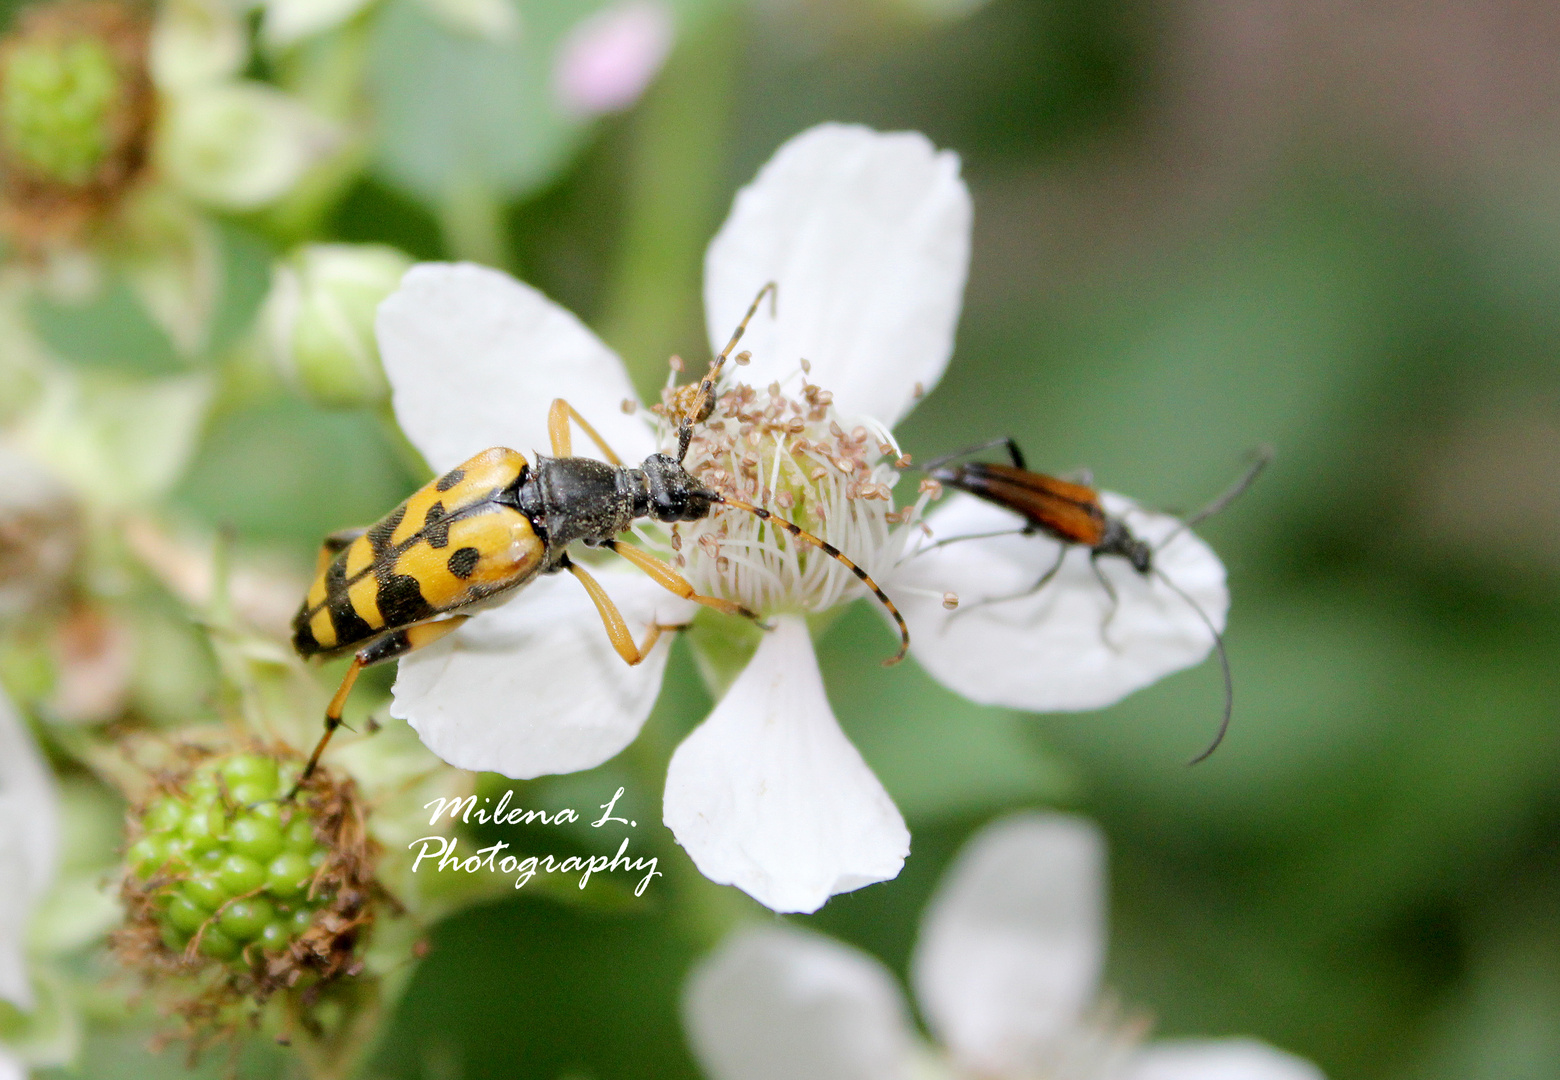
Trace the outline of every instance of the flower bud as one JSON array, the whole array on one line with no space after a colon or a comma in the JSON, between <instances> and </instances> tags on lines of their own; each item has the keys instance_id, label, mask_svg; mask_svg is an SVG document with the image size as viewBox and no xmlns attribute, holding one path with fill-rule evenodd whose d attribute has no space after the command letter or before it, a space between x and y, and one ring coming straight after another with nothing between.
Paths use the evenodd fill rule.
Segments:
<instances>
[{"instance_id":1,"label":"flower bud","mask_svg":"<svg viewBox=\"0 0 1560 1080\"><path fill-rule=\"evenodd\" d=\"M337 782L320 769L293 801L285 798L302 768L295 755L258 749L203 758L180 774L162 777L157 791L133 814L121 893L128 925L116 935L115 948L123 961L148 973L195 974L216 965L226 969L225 991L232 1000L263 997L304 977L323 980L357 972L356 947L372 917L374 851L361 830L361 810L350 782Z\"/></svg>"},{"instance_id":2,"label":"flower bud","mask_svg":"<svg viewBox=\"0 0 1560 1080\"><path fill-rule=\"evenodd\" d=\"M164 171L186 192L205 203L227 210L250 211L262 208L286 196L308 170L339 146L343 135L333 124L311 112L276 88L254 81L232 81L203 86L198 93L179 94L164 102L164 115L159 126L157 157Z\"/></svg>"},{"instance_id":3,"label":"flower bud","mask_svg":"<svg viewBox=\"0 0 1560 1080\"><path fill-rule=\"evenodd\" d=\"M288 380L306 394L326 404L347 406L382 401L388 394L374 335L374 321L378 303L394 291L413 260L393 248L377 245L321 244L305 246L274 267L272 288L260 317L272 360Z\"/></svg>"}]
</instances>

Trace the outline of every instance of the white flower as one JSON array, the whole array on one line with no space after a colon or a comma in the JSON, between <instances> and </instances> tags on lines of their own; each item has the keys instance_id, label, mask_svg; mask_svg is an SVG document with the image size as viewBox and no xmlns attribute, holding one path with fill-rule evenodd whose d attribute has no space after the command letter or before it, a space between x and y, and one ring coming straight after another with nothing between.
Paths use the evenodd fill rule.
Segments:
<instances>
[{"instance_id":1,"label":"white flower","mask_svg":"<svg viewBox=\"0 0 1560 1080\"><path fill-rule=\"evenodd\" d=\"M895 448L885 433L940 376L951 353L967 263L971 209L954 154L937 151L920 135L824 124L791 140L744 190L707 254L705 300L711 346L721 348L764 283L778 282L777 316L763 310L748 329L751 366L737 368L687 462L706 481L800 519L870 573L886 573L900 554L903 533L888 520ZM679 527L677 556L694 585L752 606L775 624L710 718L676 752L667 777L664 818L706 877L737 886L778 911L811 911L834 894L897 875L908 849L908 831L889 797L841 732L824 694L803 617L861 594L848 570L728 508L695 528ZM572 316L531 288L476 265L417 266L379 312L380 349L401 426L434 468L443 471L490 445L548 454L545 416L551 398L567 398L628 463L658 449L646 411L624 412L634 395L622 363ZM559 574L538 580L515 602L477 616L460 631L401 662L392 712L409 720L432 750L453 764L522 778L589 768L610 758L633 739L650 711L666 660L665 647L631 669L612 651L592 604L577 583ZM687 621L691 607L637 573L606 569L600 575L632 628ZM575 453L596 452L577 435Z\"/></svg>"},{"instance_id":2,"label":"white flower","mask_svg":"<svg viewBox=\"0 0 1560 1080\"><path fill-rule=\"evenodd\" d=\"M802 1076L824 1080L891 1080L938 1077L989 1080L1322 1080L1322 1073L1309 1063L1250 1039L1157 1042L1138 1046L1142 1025L1117 1022L1099 1000L1099 979L1104 957L1103 843L1095 827L1076 818L1028 813L990 825L969 842L930 903L911 965L922 1014L942 1047L935 1051L918 1042L893 977L877 960L828 938L777 924L739 931L693 971L685 993L684 1016L692 1047L712 1080L776 1080Z\"/></svg>"},{"instance_id":3,"label":"white flower","mask_svg":"<svg viewBox=\"0 0 1560 1080\"><path fill-rule=\"evenodd\" d=\"M1102 491L1102 506L1153 548L1175 536L1152 556L1156 574L1142 576L1122 558L1106 556L1092 565L1087 547L1073 546L1046 587L1023 596L1056 563L1058 542L1042 534L1016 535L1023 523L1017 514L963 493L954 494L925 519L932 535L908 555L895 572L896 595L915 636L915 657L941 683L976 702L1034 711L1081 710L1105 707L1173 672L1200 662L1214 645L1213 628L1222 633L1229 603L1224 568L1209 547L1171 516L1142 509L1121 495ZM958 595L960 606L950 612L938 598L945 589ZM1095 568L1110 581L1116 601L1095 574ZM972 539L932 546L958 536Z\"/></svg>"},{"instance_id":4,"label":"white flower","mask_svg":"<svg viewBox=\"0 0 1560 1080\"><path fill-rule=\"evenodd\" d=\"M26 934L34 909L54 879L59 852L59 830L57 798L51 774L10 701L0 693L0 999L27 1011L34 1004L25 953ZM0 1076L4 1076L4 1055L0 1049Z\"/></svg>"}]
</instances>

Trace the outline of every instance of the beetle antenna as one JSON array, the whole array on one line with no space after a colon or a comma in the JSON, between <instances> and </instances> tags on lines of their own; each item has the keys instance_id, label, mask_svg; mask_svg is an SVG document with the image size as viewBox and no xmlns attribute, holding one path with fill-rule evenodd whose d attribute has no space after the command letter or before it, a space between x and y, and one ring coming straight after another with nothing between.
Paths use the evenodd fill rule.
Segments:
<instances>
[{"instance_id":1,"label":"beetle antenna","mask_svg":"<svg viewBox=\"0 0 1560 1080\"><path fill-rule=\"evenodd\" d=\"M1209 757L1221 744L1230 725L1233 708L1233 685L1231 669L1222 635L1202 607L1186 592L1161 571L1155 568L1154 573L1161 581L1192 608L1209 631L1215 644L1221 668L1224 685L1224 706L1221 721L1214 739L1204 750L1189 761L1188 766L1196 765Z\"/></svg>"},{"instance_id":2,"label":"beetle antenna","mask_svg":"<svg viewBox=\"0 0 1560 1080\"><path fill-rule=\"evenodd\" d=\"M1272 462L1275 452L1271 445L1263 444L1254 451L1254 460L1243 475L1228 489L1203 507L1184 519L1153 548L1156 553L1164 548L1181 533L1191 529L1204 520L1221 512L1244 493L1267 466Z\"/></svg>"},{"instance_id":3,"label":"beetle antenna","mask_svg":"<svg viewBox=\"0 0 1560 1080\"><path fill-rule=\"evenodd\" d=\"M901 641L898 653L884 661L884 666L892 666L903 660L909 650L910 634L906 621L894 603L876 582L868 574L833 545L803 529L791 521L781 518L762 507L714 493L711 500L723 505L749 512L786 530L791 536L820 550L845 566L869 589L895 620L900 632Z\"/></svg>"},{"instance_id":4,"label":"beetle antenna","mask_svg":"<svg viewBox=\"0 0 1560 1080\"><path fill-rule=\"evenodd\" d=\"M775 317L778 291L776 282L770 281L761 288L744 317L736 328L726 346L716 358L700 382L692 404L679 420L677 461L681 463L686 456L692 437L692 425L707 418L712 408L712 395L721 370L731 352L743 336L747 325L758 310L766 294L771 298L771 317Z\"/></svg>"}]
</instances>

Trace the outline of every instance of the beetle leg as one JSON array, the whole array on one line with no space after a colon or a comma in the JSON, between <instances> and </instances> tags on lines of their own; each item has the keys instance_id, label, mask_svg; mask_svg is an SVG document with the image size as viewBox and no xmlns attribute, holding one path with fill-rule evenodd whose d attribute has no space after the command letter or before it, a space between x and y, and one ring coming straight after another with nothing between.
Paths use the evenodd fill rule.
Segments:
<instances>
[{"instance_id":1,"label":"beetle leg","mask_svg":"<svg viewBox=\"0 0 1560 1080\"><path fill-rule=\"evenodd\" d=\"M1067 544L1060 544L1056 559L1035 584L1020 592L1004 596L986 598L972 603L962 604L948 618L953 618L966 611L975 609L989 604L998 603L1029 597L1039 592L1050 583L1061 569L1069 548ZM990 535L1020 535L1028 530L1021 530L1017 533L999 533Z\"/></svg>"},{"instance_id":2,"label":"beetle leg","mask_svg":"<svg viewBox=\"0 0 1560 1080\"><path fill-rule=\"evenodd\" d=\"M582 567L565 557L561 562L583 585L596 607L613 647L628 665L636 666L646 658L664 630L682 629L681 625L652 623L643 642L636 645L619 610L600 584Z\"/></svg>"},{"instance_id":3,"label":"beetle leg","mask_svg":"<svg viewBox=\"0 0 1560 1080\"><path fill-rule=\"evenodd\" d=\"M316 575L322 574L337 554L367 532L367 527L355 527L336 531L326 536L322 542L321 549L317 560Z\"/></svg>"},{"instance_id":4,"label":"beetle leg","mask_svg":"<svg viewBox=\"0 0 1560 1080\"><path fill-rule=\"evenodd\" d=\"M1100 626L1100 636L1103 643L1113 651L1119 652L1119 648L1109 639L1109 628L1119 609L1119 597L1115 588L1099 567L1099 552L1091 552L1091 566L1096 577L1110 599L1110 608Z\"/></svg>"},{"instance_id":5,"label":"beetle leg","mask_svg":"<svg viewBox=\"0 0 1560 1080\"><path fill-rule=\"evenodd\" d=\"M621 466L622 461L590 424L562 397L553 400L549 410L548 425L551 447L555 457L572 457L572 440L568 425L572 418L601 451L609 464Z\"/></svg>"},{"instance_id":6,"label":"beetle leg","mask_svg":"<svg viewBox=\"0 0 1560 1080\"><path fill-rule=\"evenodd\" d=\"M341 726L344 706L362 669L401 656L439 640L463 624L469 616L457 615L448 618L414 625L377 638L355 654L337 690L326 709L323 732L298 779L283 801L291 801L315 770L321 757L337 728Z\"/></svg>"},{"instance_id":7,"label":"beetle leg","mask_svg":"<svg viewBox=\"0 0 1560 1080\"><path fill-rule=\"evenodd\" d=\"M769 629L758 614L731 600L699 594L694 590L693 586L664 561L636 547L613 540L603 545L633 564L647 574L653 581L684 599L693 601L726 614L743 616L759 624L761 628Z\"/></svg>"}]
</instances>

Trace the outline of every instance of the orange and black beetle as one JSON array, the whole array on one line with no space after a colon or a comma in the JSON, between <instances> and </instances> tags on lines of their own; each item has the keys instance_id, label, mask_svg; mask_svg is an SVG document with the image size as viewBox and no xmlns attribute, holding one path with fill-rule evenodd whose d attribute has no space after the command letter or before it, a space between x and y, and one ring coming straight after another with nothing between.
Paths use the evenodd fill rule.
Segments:
<instances>
[{"instance_id":1,"label":"orange and black beetle","mask_svg":"<svg viewBox=\"0 0 1560 1080\"><path fill-rule=\"evenodd\" d=\"M574 541L616 552L678 596L723 612L758 620L758 615L731 600L699 594L675 569L655 556L615 539L637 518L671 523L703 520L719 505L753 513L846 565L893 614L902 635L896 662L908 651L909 633L901 614L873 580L832 545L759 507L706 488L682 467L695 423L709 416L718 374L765 295L775 288L766 284L679 416L679 455L652 454L637 467L626 466L589 424L564 399L554 399L548 415L552 457L542 456L533 464L513 449L490 448L424 486L374 525L331 535L323 545L317 576L293 622L295 650L303 657L353 655L353 660L326 711L324 731L289 798L311 774L340 721L345 702L362 668L404 655L450 634L478 609L500 601L541 574L568 570L590 594L616 652L630 665L641 663L664 630L681 628L652 624L643 642L635 643L619 611L598 582L566 553ZM571 419L592 439L607 461L572 456Z\"/></svg>"}]
</instances>

